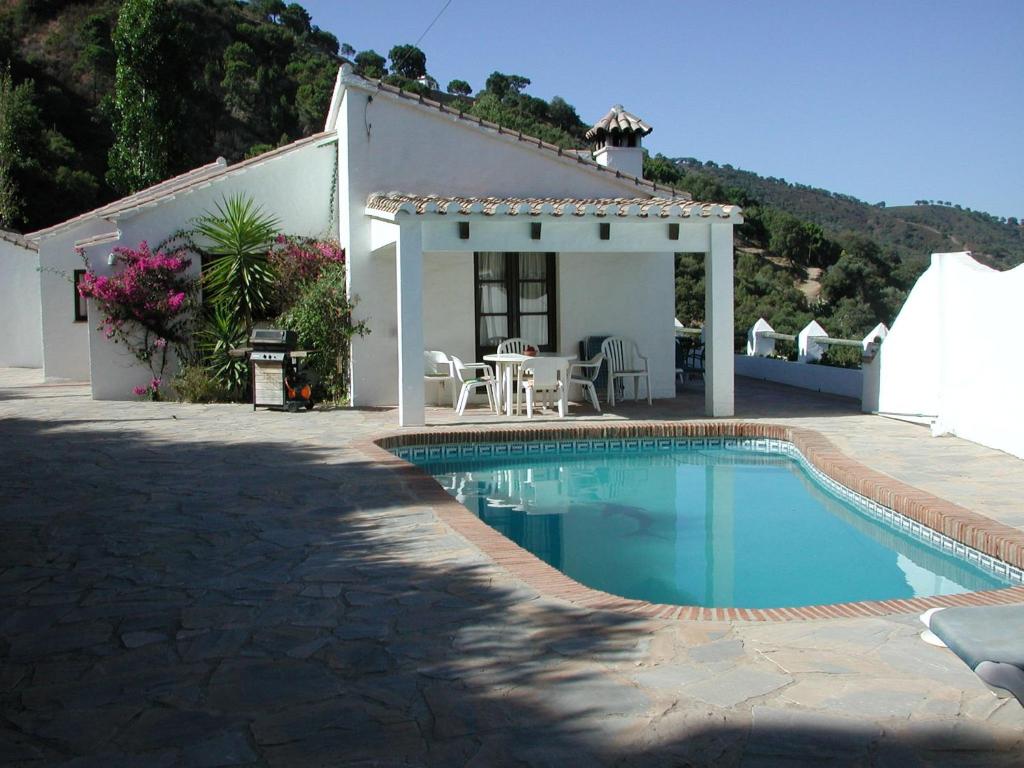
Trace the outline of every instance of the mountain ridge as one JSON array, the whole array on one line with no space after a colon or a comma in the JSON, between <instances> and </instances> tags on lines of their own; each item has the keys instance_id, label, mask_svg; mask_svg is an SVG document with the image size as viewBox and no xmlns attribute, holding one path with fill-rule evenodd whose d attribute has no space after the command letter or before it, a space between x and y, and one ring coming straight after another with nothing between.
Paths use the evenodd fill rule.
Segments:
<instances>
[{"instance_id":1,"label":"mountain ridge","mask_svg":"<svg viewBox=\"0 0 1024 768\"><path fill-rule=\"evenodd\" d=\"M852 196L739 169L729 165L689 158L666 158L683 172L703 174L727 189L740 190L763 205L781 209L794 216L815 223L834 237L852 230L867 235L904 260L919 261L934 252L969 250L984 263L999 269L1006 269L1024 263L1024 227L1014 216L1005 219L950 203L922 200L913 205L887 206L883 203L871 204Z\"/></svg>"}]
</instances>

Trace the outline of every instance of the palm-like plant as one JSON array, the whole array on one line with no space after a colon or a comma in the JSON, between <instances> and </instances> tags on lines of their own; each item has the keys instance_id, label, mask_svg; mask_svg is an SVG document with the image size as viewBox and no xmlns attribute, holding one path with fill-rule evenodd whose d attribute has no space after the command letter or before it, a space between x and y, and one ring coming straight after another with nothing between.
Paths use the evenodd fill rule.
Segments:
<instances>
[{"instance_id":1,"label":"palm-like plant","mask_svg":"<svg viewBox=\"0 0 1024 768\"><path fill-rule=\"evenodd\" d=\"M204 251L211 257L204 266L203 282L207 298L211 304L242 319L245 325L268 309L271 299L274 273L266 258L278 231L279 223L274 216L267 214L248 195L238 194L224 199L215 205L217 211L200 216L195 223L195 232L208 242Z\"/></svg>"},{"instance_id":2,"label":"palm-like plant","mask_svg":"<svg viewBox=\"0 0 1024 768\"><path fill-rule=\"evenodd\" d=\"M248 365L244 358L231 356L230 351L244 346L247 340L247 329L243 321L224 307L215 307L213 311L197 334L198 346L210 375L233 396L240 396L244 390L248 379Z\"/></svg>"}]
</instances>

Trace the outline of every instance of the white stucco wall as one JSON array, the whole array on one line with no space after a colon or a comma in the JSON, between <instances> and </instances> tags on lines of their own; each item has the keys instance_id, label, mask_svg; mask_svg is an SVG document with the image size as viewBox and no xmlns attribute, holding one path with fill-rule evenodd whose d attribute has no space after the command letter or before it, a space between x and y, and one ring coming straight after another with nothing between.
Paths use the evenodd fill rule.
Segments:
<instances>
[{"instance_id":1,"label":"white stucco wall","mask_svg":"<svg viewBox=\"0 0 1024 768\"><path fill-rule=\"evenodd\" d=\"M658 398L675 397L674 332L672 325L675 307L674 256L669 253L565 253L558 258L558 276L560 316L560 347L562 352L574 355L578 354L578 342L587 336L600 335L624 336L636 340L642 355L646 355L651 373L652 396Z\"/></svg>"},{"instance_id":2,"label":"white stucco wall","mask_svg":"<svg viewBox=\"0 0 1024 768\"><path fill-rule=\"evenodd\" d=\"M569 355L578 355L578 342L587 335L623 335L637 340L641 353L649 357L653 397L674 397L674 333L663 317L671 317L674 305L673 260L671 254L563 253L556 256L556 282L558 314L558 352ZM424 340L426 348L440 350L468 361L475 359L474 292L473 253L433 252L424 255ZM393 354L397 355L396 332L393 322L386 326ZM394 290L393 265L394 253L390 250L391 289ZM635 280L636 273L648 275L651 279ZM437 401L437 391L427 395ZM378 252L374 258L385 258L385 254Z\"/></svg>"},{"instance_id":3,"label":"white stucco wall","mask_svg":"<svg viewBox=\"0 0 1024 768\"><path fill-rule=\"evenodd\" d=\"M863 372L859 369L847 369L830 366L795 362L771 358L742 355L735 355L735 374L760 380L771 381L814 391L861 399L863 386Z\"/></svg>"},{"instance_id":4,"label":"white stucco wall","mask_svg":"<svg viewBox=\"0 0 1024 768\"><path fill-rule=\"evenodd\" d=\"M336 236L335 223L330 208L330 193L336 155L334 144L318 146L310 144L246 168L243 172L217 178L132 214L123 214L115 224L120 232L119 240L87 248L86 253L97 274L112 274L106 255L116 246L135 247L144 239L153 247L179 229L188 228L195 218L212 209L224 198L243 191L267 212L276 216L284 233L311 236ZM138 362L124 346L110 342L97 328L96 312L90 305L90 321L71 325L63 319L72 317L71 286L59 277L44 273L44 348L47 378L91 378L94 399L133 400L132 387L149 383L152 374L146 365ZM67 271L81 267L82 259L74 253L74 241L115 229L111 222L90 222L43 240L40 247L46 262ZM164 374L168 383L176 368L173 361ZM198 275L199 263L192 264L191 275Z\"/></svg>"},{"instance_id":5,"label":"white stucco wall","mask_svg":"<svg viewBox=\"0 0 1024 768\"><path fill-rule=\"evenodd\" d=\"M885 414L933 417L935 434L950 433L1024 458L1024 356L1020 355L1018 339L1024 323L1024 265L1003 273L981 265L965 253L933 254L930 268L918 280L879 351L879 412Z\"/></svg>"},{"instance_id":6,"label":"white stucco wall","mask_svg":"<svg viewBox=\"0 0 1024 768\"><path fill-rule=\"evenodd\" d=\"M88 321L76 322L74 318L74 290L72 282L73 270L84 268L83 260L75 250L75 241L115 230L110 222L94 220L43 239L39 243L43 357L44 374L47 381L90 381L89 328L97 322L95 311L90 307Z\"/></svg>"},{"instance_id":7,"label":"white stucco wall","mask_svg":"<svg viewBox=\"0 0 1024 768\"><path fill-rule=\"evenodd\" d=\"M37 252L0 238L0 316L0 328L5 329L0 339L0 366L39 368L43 365L39 259Z\"/></svg>"},{"instance_id":8,"label":"white stucco wall","mask_svg":"<svg viewBox=\"0 0 1024 768\"><path fill-rule=\"evenodd\" d=\"M393 248L371 252L369 219L365 214L366 200L372 192L399 190L416 194L566 197L616 197L639 195L636 186L600 171L583 169L577 162L538 150L508 136L493 135L453 116L425 109L385 93L369 93L357 88L346 88L339 110L339 186L343 193L340 217L340 239L350 255L350 290L359 300L355 315L367 321L372 334L352 344L352 396L354 405L395 404L397 397L397 331ZM448 344L458 356L473 357L474 334L472 253L457 258L442 247L424 254L424 341L427 347L445 349ZM617 291L663 300L673 292L672 261L666 252L664 260L631 253L617 271L603 266L603 274L617 273ZM665 363L652 364L655 397L674 395L669 369L674 298L668 298L663 313L652 311L653 304L620 304L617 312L624 331L639 337L643 330L668 328L667 342L650 342L669 351ZM570 294L560 299L560 346L575 355L580 330L586 324L566 315L586 314L593 298L574 280L564 281L559 266L559 291L569 285ZM542 242L530 248L499 248L495 250L555 250L561 264L570 263L576 255ZM653 272L637 266L663 262L668 266ZM597 332L607 321L590 326L582 335ZM582 285L593 289L593 279L582 277ZM602 254L601 265L611 264L610 254ZM447 278L441 275L448 267L454 270Z\"/></svg>"}]
</instances>

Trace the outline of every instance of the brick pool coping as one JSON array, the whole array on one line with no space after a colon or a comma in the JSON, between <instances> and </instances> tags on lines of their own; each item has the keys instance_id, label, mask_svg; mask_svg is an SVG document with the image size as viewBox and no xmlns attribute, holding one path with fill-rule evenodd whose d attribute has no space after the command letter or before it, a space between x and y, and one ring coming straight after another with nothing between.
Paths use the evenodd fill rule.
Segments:
<instances>
[{"instance_id":1,"label":"brick pool coping","mask_svg":"<svg viewBox=\"0 0 1024 768\"><path fill-rule=\"evenodd\" d=\"M396 472L418 498L431 505L440 518L498 564L543 594L589 608L654 618L699 621L781 621L874 616L923 612L929 608L1001 604L1024 602L1024 586L944 596L767 609L715 608L661 604L615 596L580 584L497 532L447 493L429 474L391 453L390 449L414 445L434 445L455 442L516 442L548 440L739 437L784 440L794 445L811 465L844 486L931 529L1018 568L1024 567L1024 533L878 472L844 455L823 435L807 428L737 421L654 421L608 424L577 424L572 426L520 425L508 428L480 427L434 429L391 433L355 445L373 464Z\"/></svg>"}]
</instances>

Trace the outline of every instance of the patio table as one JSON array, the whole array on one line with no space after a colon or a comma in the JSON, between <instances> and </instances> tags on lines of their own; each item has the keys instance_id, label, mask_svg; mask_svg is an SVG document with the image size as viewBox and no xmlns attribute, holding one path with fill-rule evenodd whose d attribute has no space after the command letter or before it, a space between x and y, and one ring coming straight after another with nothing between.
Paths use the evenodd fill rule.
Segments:
<instances>
[{"instance_id":1,"label":"patio table","mask_svg":"<svg viewBox=\"0 0 1024 768\"><path fill-rule=\"evenodd\" d=\"M512 416L512 382L522 364L534 357L516 353L491 353L483 356L483 361L495 363L495 375L497 380L496 393L498 400L499 413L503 406L506 416ZM577 356L540 353L540 357L559 359L564 362L565 374L563 378L565 385L562 389L562 399L564 403L566 413L568 406L568 372L569 364L577 360Z\"/></svg>"}]
</instances>

